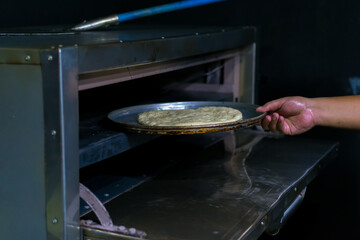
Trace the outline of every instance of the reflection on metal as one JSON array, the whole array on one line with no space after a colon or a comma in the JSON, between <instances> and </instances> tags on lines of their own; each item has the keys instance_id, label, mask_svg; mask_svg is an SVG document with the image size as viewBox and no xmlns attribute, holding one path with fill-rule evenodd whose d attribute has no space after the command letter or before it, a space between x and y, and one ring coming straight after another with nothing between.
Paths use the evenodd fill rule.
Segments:
<instances>
[{"instance_id":1,"label":"reflection on metal","mask_svg":"<svg viewBox=\"0 0 360 240\"><path fill-rule=\"evenodd\" d=\"M205 55L195 56L195 57L179 59L165 62L148 64L131 66L107 71L81 74L79 77L79 91L112 84L136 79L155 75L179 70L210 63L212 62L223 61L227 62L233 60L235 55L239 55L240 50L231 50L229 51L221 52ZM196 90L200 91L203 90L208 91L210 90L205 88L214 87L214 92L218 92L223 86L231 86L231 91L233 91L232 86L236 80L232 79L231 83L225 84L210 84L202 83ZM171 86L175 89L195 90L193 84L174 82ZM226 72L223 74L227 76ZM248 102L247 100L242 102Z\"/></svg>"},{"instance_id":2,"label":"reflection on metal","mask_svg":"<svg viewBox=\"0 0 360 240\"><path fill-rule=\"evenodd\" d=\"M77 31L82 31L94 29L98 28L103 26L110 25L118 23L118 16L116 15L110 15L110 16L99 19L87 21L83 21L85 22L78 25L77 25L73 28L72 29L72 30Z\"/></svg>"},{"instance_id":3,"label":"reflection on metal","mask_svg":"<svg viewBox=\"0 0 360 240\"><path fill-rule=\"evenodd\" d=\"M89 205L97 217L100 222L100 225L96 223L91 220L82 220L81 225L86 227L104 231L108 231L110 232L123 234L132 236L142 238L146 237L146 233L142 231L138 230L134 228L127 228L124 226L117 226L113 225L113 223L109 214L105 207L99 199L86 187L80 183L79 193L81 198Z\"/></svg>"},{"instance_id":4,"label":"reflection on metal","mask_svg":"<svg viewBox=\"0 0 360 240\"><path fill-rule=\"evenodd\" d=\"M230 177L229 181L224 184L223 188L219 189L220 192L225 193L235 193L237 194L245 191L251 189L252 185L252 181L247 172L245 163L252 150L253 146L254 146L264 138L264 135L239 135L234 133L236 132L232 131L224 139L224 143L225 151L231 153L230 159L224 163L225 170L227 171Z\"/></svg>"},{"instance_id":5,"label":"reflection on metal","mask_svg":"<svg viewBox=\"0 0 360 240\"><path fill-rule=\"evenodd\" d=\"M41 51L41 79L43 86L44 112L45 150L45 166L43 170L45 173L45 186L46 192L45 199L46 203L47 231L47 239L53 238L70 240L79 235L79 210L78 183L79 179L78 170L79 166L78 155L78 106L77 101L78 97L77 84L77 51L73 48L60 48L62 49L46 50ZM50 55L52 60L48 61Z\"/></svg>"},{"instance_id":6,"label":"reflection on metal","mask_svg":"<svg viewBox=\"0 0 360 240\"><path fill-rule=\"evenodd\" d=\"M282 227L284 225L286 221L290 218L299 207L304 199L307 187L306 189L306 186L296 198L293 202L284 212L283 216L280 221Z\"/></svg>"},{"instance_id":7,"label":"reflection on metal","mask_svg":"<svg viewBox=\"0 0 360 240\"><path fill-rule=\"evenodd\" d=\"M319 172L319 164L325 165L333 154L336 144L327 142L297 138L274 138L257 131L236 130L228 136L224 135L224 145L219 142L211 147L199 148L199 150L184 147L173 138L164 137L162 142L153 148L153 152L134 152L136 159L146 156L145 159L162 158L177 162L170 168L151 180L118 197L107 203L106 207L111 214L114 224L125 224L139 227L147 233L147 239L165 240L170 239L196 240L201 239L211 239L215 240L234 239L244 240L257 238L265 231L269 233L278 230L299 204L301 199L299 195ZM210 139L214 138L212 134L182 136L191 141L192 137L197 144L201 144L198 136ZM181 156L176 151L164 152L170 146L175 146ZM94 220L94 216L90 214L84 218ZM209 146L208 142L204 140L204 146ZM93 234L94 238L102 236ZM178 162L177 157L182 158Z\"/></svg>"}]
</instances>

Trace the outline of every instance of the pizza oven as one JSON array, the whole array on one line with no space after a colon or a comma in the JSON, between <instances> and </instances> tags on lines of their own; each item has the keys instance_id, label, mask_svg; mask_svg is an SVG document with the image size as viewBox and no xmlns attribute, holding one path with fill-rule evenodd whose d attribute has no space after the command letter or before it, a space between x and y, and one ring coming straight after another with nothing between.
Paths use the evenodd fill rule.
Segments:
<instances>
[{"instance_id":1,"label":"pizza oven","mask_svg":"<svg viewBox=\"0 0 360 240\"><path fill-rule=\"evenodd\" d=\"M179 239L183 240L208 239L257 239L264 233L276 234L302 202L308 185L336 155L338 146L334 142L296 137L288 137L264 131L257 125L263 116L255 111L257 101L256 60L256 29L252 27L222 28L218 27L185 28L177 27L119 26L105 30L82 32L61 31L57 29L41 29L0 33L0 126L1 191L0 206L2 215L0 235L8 239L21 239L29 236L33 239ZM248 118L253 120L234 127L220 127L203 130L155 131L134 128L111 121L111 112L127 114L136 107L142 110L159 106L187 108L210 104L238 106L255 114Z\"/></svg>"}]
</instances>

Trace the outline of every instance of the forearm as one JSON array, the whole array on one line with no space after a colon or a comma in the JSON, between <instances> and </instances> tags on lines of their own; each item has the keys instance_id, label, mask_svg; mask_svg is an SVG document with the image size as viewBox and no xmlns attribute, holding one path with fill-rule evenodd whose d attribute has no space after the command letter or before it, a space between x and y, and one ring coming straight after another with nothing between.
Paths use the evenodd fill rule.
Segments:
<instances>
[{"instance_id":1,"label":"forearm","mask_svg":"<svg viewBox=\"0 0 360 240\"><path fill-rule=\"evenodd\" d=\"M356 95L352 96L335 97L321 98L307 98L307 107L310 108L313 113L315 122L316 125L323 126L343 128L354 129L360 129L360 95Z\"/></svg>"}]
</instances>

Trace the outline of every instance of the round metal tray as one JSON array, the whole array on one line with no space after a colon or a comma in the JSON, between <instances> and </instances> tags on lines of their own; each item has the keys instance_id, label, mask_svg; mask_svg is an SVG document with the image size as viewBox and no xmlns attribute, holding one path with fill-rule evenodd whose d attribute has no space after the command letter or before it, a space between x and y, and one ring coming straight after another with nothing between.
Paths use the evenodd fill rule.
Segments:
<instances>
[{"instance_id":1,"label":"round metal tray","mask_svg":"<svg viewBox=\"0 0 360 240\"><path fill-rule=\"evenodd\" d=\"M241 128L249 127L258 124L265 115L265 113L256 112L257 105L249 104L245 103L231 102L198 101L197 101L190 102L177 102L163 103L140 105L123 108L113 111L108 114L108 118L114 122L124 130L137 133L146 134L172 135L193 134L226 131ZM184 127L182 126L146 126L138 123L137 118L140 113L153 110L170 110L193 109L208 106L220 106L229 107L240 110L243 115L243 119L238 121L227 123L218 124L200 125Z\"/></svg>"}]
</instances>

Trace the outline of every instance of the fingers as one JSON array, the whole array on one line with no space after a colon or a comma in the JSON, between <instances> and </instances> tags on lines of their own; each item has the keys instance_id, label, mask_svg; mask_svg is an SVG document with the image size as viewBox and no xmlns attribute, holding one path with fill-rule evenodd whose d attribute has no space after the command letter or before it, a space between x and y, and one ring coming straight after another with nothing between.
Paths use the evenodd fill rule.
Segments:
<instances>
[{"instance_id":1,"label":"fingers","mask_svg":"<svg viewBox=\"0 0 360 240\"><path fill-rule=\"evenodd\" d=\"M279 132L285 134L291 134L290 126L289 126L284 117L279 115L278 113L273 113L273 114L265 116L266 117L262 120L262 124L261 125L264 130L268 130L274 132Z\"/></svg>"},{"instance_id":2,"label":"fingers","mask_svg":"<svg viewBox=\"0 0 360 240\"><path fill-rule=\"evenodd\" d=\"M265 117L262 122L262 126L264 130L269 130L275 132L279 131L278 130L277 127L279 118L279 114L277 113L273 113L273 114L265 116Z\"/></svg>"},{"instance_id":3,"label":"fingers","mask_svg":"<svg viewBox=\"0 0 360 240\"><path fill-rule=\"evenodd\" d=\"M261 125L264 130L269 130L269 125L271 121L271 117L270 115L266 115L263 120L262 119Z\"/></svg>"},{"instance_id":4,"label":"fingers","mask_svg":"<svg viewBox=\"0 0 360 240\"><path fill-rule=\"evenodd\" d=\"M278 131L277 126L279 118L279 114L277 113L273 113L271 117L271 121L269 125L269 130L274 131L272 132L276 132Z\"/></svg>"},{"instance_id":5,"label":"fingers","mask_svg":"<svg viewBox=\"0 0 360 240\"><path fill-rule=\"evenodd\" d=\"M290 126L283 116L280 116L279 119L277 128L279 131L280 132L287 135L292 135L291 129Z\"/></svg>"}]
</instances>

